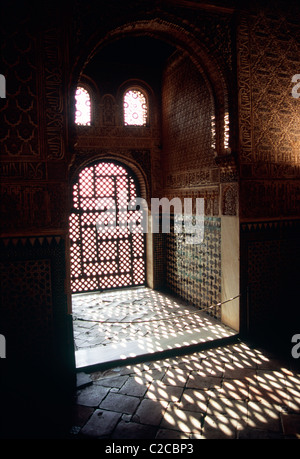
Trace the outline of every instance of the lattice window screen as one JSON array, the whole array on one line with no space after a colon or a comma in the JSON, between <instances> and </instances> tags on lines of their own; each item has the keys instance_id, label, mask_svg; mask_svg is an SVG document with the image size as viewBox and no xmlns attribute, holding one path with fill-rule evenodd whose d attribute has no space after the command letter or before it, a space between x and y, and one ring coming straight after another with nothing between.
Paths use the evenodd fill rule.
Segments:
<instances>
[{"instance_id":1,"label":"lattice window screen","mask_svg":"<svg viewBox=\"0 0 300 459\"><path fill-rule=\"evenodd\" d=\"M102 162L86 167L80 172L78 180L73 187L73 207L69 222L71 271L71 289L73 293L142 285L145 283L145 243L141 225L135 227L135 231L130 231L127 223L130 221L141 222L142 216L142 210L132 210L128 211L127 206L129 201L137 197L137 187L134 179L125 168L118 164L110 162ZM108 199L116 205L116 213L107 214ZM104 230L98 230L97 223L107 224Z\"/></svg>"}]
</instances>

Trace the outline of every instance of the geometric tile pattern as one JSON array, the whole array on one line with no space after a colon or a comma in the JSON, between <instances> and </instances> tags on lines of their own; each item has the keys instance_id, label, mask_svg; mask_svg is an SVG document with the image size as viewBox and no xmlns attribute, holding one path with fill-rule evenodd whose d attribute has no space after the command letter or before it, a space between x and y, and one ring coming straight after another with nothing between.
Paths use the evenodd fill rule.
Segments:
<instances>
[{"instance_id":1,"label":"geometric tile pattern","mask_svg":"<svg viewBox=\"0 0 300 459\"><path fill-rule=\"evenodd\" d=\"M185 241L184 233L178 234L172 232L166 235L166 247L167 269L166 275L168 287L175 293L193 305L200 309L208 307L221 301L221 222L219 218L209 217L205 217L204 229L204 238L202 244L190 244ZM220 319L220 310L216 307L209 309L210 314Z\"/></svg>"},{"instance_id":2,"label":"geometric tile pattern","mask_svg":"<svg viewBox=\"0 0 300 459\"><path fill-rule=\"evenodd\" d=\"M39 353L44 346L50 345L46 338L52 330L52 302L51 269L50 260L46 259L38 260L10 261L0 263L2 319L5 324L8 319L9 324L14 328L13 332L18 336L15 341L29 333L34 329L34 337L22 341L23 353L28 346L28 352L34 352ZM12 350L16 343L14 341L9 348ZM10 335L11 329L6 332Z\"/></svg>"}]
</instances>

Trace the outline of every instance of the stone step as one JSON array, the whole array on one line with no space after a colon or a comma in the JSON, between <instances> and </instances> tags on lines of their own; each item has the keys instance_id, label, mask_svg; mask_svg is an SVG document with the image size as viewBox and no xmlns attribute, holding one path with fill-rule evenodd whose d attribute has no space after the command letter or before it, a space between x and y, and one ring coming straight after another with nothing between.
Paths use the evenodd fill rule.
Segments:
<instances>
[{"instance_id":1,"label":"stone step","mask_svg":"<svg viewBox=\"0 0 300 459\"><path fill-rule=\"evenodd\" d=\"M169 351L184 351L188 352L193 349L204 344L222 341L237 336L237 332L213 319L207 320L205 327L180 332L175 336L169 336L165 338L147 337L131 341L121 341L118 343L78 349L75 353L76 366L77 370L90 369L97 366L106 365L110 366L124 364L128 364L128 361L142 357L151 359L155 356L165 355Z\"/></svg>"}]
</instances>

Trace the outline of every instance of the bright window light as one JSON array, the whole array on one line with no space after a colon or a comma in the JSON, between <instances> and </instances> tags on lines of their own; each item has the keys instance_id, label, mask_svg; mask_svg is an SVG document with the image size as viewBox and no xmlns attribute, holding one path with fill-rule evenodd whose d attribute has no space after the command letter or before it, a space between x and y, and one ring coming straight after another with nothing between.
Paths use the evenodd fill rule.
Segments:
<instances>
[{"instance_id":1,"label":"bright window light","mask_svg":"<svg viewBox=\"0 0 300 459\"><path fill-rule=\"evenodd\" d=\"M91 103L90 96L87 90L81 87L78 87L76 91L75 98L76 102L75 123L78 125L82 125L87 126L91 125Z\"/></svg>"},{"instance_id":2,"label":"bright window light","mask_svg":"<svg viewBox=\"0 0 300 459\"><path fill-rule=\"evenodd\" d=\"M144 95L141 91L137 90L128 90L124 96L124 124L127 125L145 126L147 122L147 104L146 99Z\"/></svg>"}]
</instances>

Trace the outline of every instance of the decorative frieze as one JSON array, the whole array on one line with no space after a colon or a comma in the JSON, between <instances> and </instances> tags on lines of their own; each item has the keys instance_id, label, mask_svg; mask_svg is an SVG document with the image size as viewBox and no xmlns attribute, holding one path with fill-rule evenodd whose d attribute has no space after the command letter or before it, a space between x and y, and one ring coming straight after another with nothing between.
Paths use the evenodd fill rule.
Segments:
<instances>
[{"instance_id":1,"label":"decorative frieze","mask_svg":"<svg viewBox=\"0 0 300 459\"><path fill-rule=\"evenodd\" d=\"M288 216L292 216L299 217L300 213L300 180L247 180L243 180L240 185L240 197L242 205L241 208L241 218L272 218Z\"/></svg>"},{"instance_id":2,"label":"decorative frieze","mask_svg":"<svg viewBox=\"0 0 300 459\"><path fill-rule=\"evenodd\" d=\"M46 168L44 162L26 162L16 161L12 162L4 161L0 163L0 177L3 179L10 179L15 180L19 179L28 180L42 180L46 178Z\"/></svg>"},{"instance_id":3,"label":"decorative frieze","mask_svg":"<svg viewBox=\"0 0 300 459\"><path fill-rule=\"evenodd\" d=\"M46 229L61 229L66 228L67 220L67 211L66 188L64 184L58 183L47 184L41 183L37 185L29 184L8 184L2 183L0 188L1 198L0 206L2 218L1 223L1 229L2 233L12 232L16 233Z\"/></svg>"},{"instance_id":4,"label":"decorative frieze","mask_svg":"<svg viewBox=\"0 0 300 459\"><path fill-rule=\"evenodd\" d=\"M46 108L46 131L48 152L46 156L50 159L62 159L65 154L64 117L65 116L63 96L63 70L62 45L59 34L55 28L49 28L44 30L44 41L43 45L44 59L44 85Z\"/></svg>"}]
</instances>

